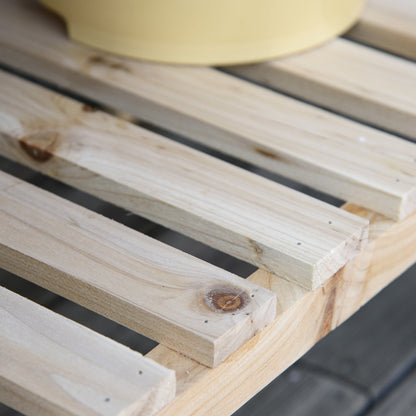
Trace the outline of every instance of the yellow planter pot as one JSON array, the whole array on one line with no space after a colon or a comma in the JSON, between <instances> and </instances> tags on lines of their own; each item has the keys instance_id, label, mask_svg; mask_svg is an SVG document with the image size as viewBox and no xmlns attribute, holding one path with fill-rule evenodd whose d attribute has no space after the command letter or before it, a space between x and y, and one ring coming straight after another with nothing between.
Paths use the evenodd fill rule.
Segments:
<instances>
[{"instance_id":1,"label":"yellow planter pot","mask_svg":"<svg viewBox=\"0 0 416 416\"><path fill-rule=\"evenodd\" d=\"M357 20L365 0L161 0L40 0L47 6L61 15L67 22L69 35L74 39L107 51L139 58L162 62L216 65L220 64L243 63L267 59L299 51L323 42L345 31Z\"/></svg>"}]
</instances>

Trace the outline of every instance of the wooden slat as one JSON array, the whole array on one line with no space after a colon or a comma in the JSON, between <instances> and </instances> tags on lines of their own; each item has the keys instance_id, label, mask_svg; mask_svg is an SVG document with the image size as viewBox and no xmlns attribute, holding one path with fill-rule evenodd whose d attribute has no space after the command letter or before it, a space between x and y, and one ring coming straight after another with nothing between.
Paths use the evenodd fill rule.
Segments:
<instances>
[{"instance_id":1,"label":"wooden slat","mask_svg":"<svg viewBox=\"0 0 416 416\"><path fill-rule=\"evenodd\" d=\"M382 133L342 118L211 69L156 65L107 55L67 40L60 22L38 5L19 0L4 6L0 18L0 61L6 64L111 106L187 136L202 143L312 186L345 200L349 200L395 219L403 219L416 208L415 185L415 146ZM360 111L365 115L367 104ZM411 125L415 120L405 119ZM404 90L409 91L407 83Z\"/></svg>"},{"instance_id":2,"label":"wooden slat","mask_svg":"<svg viewBox=\"0 0 416 416\"><path fill-rule=\"evenodd\" d=\"M177 372L177 395L174 401L157 415L164 416L175 414L196 416L208 414L229 415L301 356L331 330L340 324L390 282L416 261L416 213L400 223L394 223L386 218L352 205L346 205L346 209L371 219L370 233L372 242L353 260L349 263L320 289L308 292L293 284L263 271L256 272L248 279L275 291L278 297L278 315L273 324L268 327L218 367L210 370L161 346L157 347L147 355Z\"/></svg>"},{"instance_id":3,"label":"wooden slat","mask_svg":"<svg viewBox=\"0 0 416 416\"><path fill-rule=\"evenodd\" d=\"M188 235L244 260L283 276L290 276L306 287L316 287L330 277L365 245L368 234L368 223L364 220L273 182L100 112L93 113L84 111L81 104L5 73L0 73L0 153L72 185Z\"/></svg>"},{"instance_id":4,"label":"wooden slat","mask_svg":"<svg viewBox=\"0 0 416 416\"><path fill-rule=\"evenodd\" d=\"M2 267L59 294L83 305L194 358L207 365L216 365L227 357L257 332L274 319L276 298L272 293L222 270L149 238L78 206L0 172L0 263ZM221 303L231 297L233 308Z\"/></svg>"},{"instance_id":5,"label":"wooden slat","mask_svg":"<svg viewBox=\"0 0 416 416\"><path fill-rule=\"evenodd\" d=\"M397 54L406 58L416 60L416 2L413 0L368 0L363 14L359 22L351 31L345 35L349 38Z\"/></svg>"},{"instance_id":6,"label":"wooden slat","mask_svg":"<svg viewBox=\"0 0 416 416\"><path fill-rule=\"evenodd\" d=\"M83 416L112 415L152 415L172 400L175 393L175 376L173 372L129 349L113 341L85 328L1 287L0 288L0 400L10 406L30 416L63 415Z\"/></svg>"},{"instance_id":7,"label":"wooden slat","mask_svg":"<svg viewBox=\"0 0 416 416\"><path fill-rule=\"evenodd\" d=\"M297 55L259 64L228 68L230 72L301 98L360 120L416 140L416 64L371 48L343 39L336 39L323 46Z\"/></svg>"}]
</instances>

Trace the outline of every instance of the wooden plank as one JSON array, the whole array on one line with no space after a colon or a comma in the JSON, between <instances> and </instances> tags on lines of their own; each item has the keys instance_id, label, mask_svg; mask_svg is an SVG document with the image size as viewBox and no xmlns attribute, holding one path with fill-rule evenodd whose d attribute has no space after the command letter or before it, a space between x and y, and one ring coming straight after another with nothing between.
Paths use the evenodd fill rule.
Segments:
<instances>
[{"instance_id":1,"label":"wooden plank","mask_svg":"<svg viewBox=\"0 0 416 416\"><path fill-rule=\"evenodd\" d=\"M399 55L412 60L416 60L416 4L414 0L368 0L362 16L357 25L349 32L345 35L350 39L364 43Z\"/></svg>"},{"instance_id":2,"label":"wooden plank","mask_svg":"<svg viewBox=\"0 0 416 416\"><path fill-rule=\"evenodd\" d=\"M369 411L368 416L407 416L416 414L416 402L415 393L416 375L416 371L414 370L398 387L370 412Z\"/></svg>"},{"instance_id":3,"label":"wooden plank","mask_svg":"<svg viewBox=\"0 0 416 416\"><path fill-rule=\"evenodd\" d=\"M415 209L415 170L416 148L414 144L404 142L385 134L243 81L212 69L157 65L107 55L67 40L60 22L38 5L18 0L4 7L0 20L0 61L13 67L91 98L169 129L224 152L258 165L341 198L380 212L394 219L403 219ZM406 93L411 88L406 83Z\"/></svg>"},{"instance_id":4,"label":"wooden plank","mask_svg":"<svg viewBox=\"0 0 416 416\"><path fill-rule=\"evenodd\" d=\"M6 269L125 325L194 358L207 365L217 365L266 325L272 321L275 315L275 296L266 290L159 242L5 174L0 174L0 264ZM233 302L230 308L225 303L230 296Z\"/></svg>"},{"instance_id":5,"label":"wooden plank","mask_svg":"<svg viewBox=\"0 0 416 416\"><path fill-rule=\"evenodd\" d=\"M275 291L278 297L278 315L274 322L218 367L212 370L199 365L195 362L161 346L156 347L148 356L168 367L176 370L178 386L176 399L157 415L162 416L174 414L199 416L206 414L229 415L294 362L308 350L320 339L345 320L384 287L416 261L416 213L399 223L394 223L386 218L356 206L349 204L344 208L371 219L370 234L371 243L355 259L350 262L321 288L314 291L306 291L298 286L263 271L256 272L248 279Z\"/></svg>"},{"instance_id":6,"label":"wooden plank","mask_svg":"<svg viewBox=\"0 0 416 416\"><path fill-rule=\"evenodd\" d=\"M1 333L0 356L0 401L28 415L72 415L76 416L119 415L152 415L173 399L175 392L175 376L173 372L129 349L111 340L93 332L5 289L0 287L0 329Z\"/></svg>"},{"instance_id":7,"label":"wooden plank","mask_svg":"<svg viewBox=\"0 0 416 416\"><path fill-rule=\"evenodd\" d=\"M414 295L416 291L416 265L390 286L367 305L360 313L353 317L337 330L337 334L331 335L327 337L304 357L303 361L356 385L360 385L375 398L382 396L406 371L416 363L416 334L415 327L416 305L414 301Z\"/></svg>"},{"instance_id":8,"label":"wooden plank","mask_svg":"<svg viewBox=\"0 0 416 416\"><path fill-rule=\"evenodd\" d=\"M258 266L284 276L289 276L306 287L317 287L359 252L368 237L368 222L362 219L290 189L101 112L85 112L81 104L5 73L0 73L0 80L0 153L69 184L140 214Z\"/></svg>"},{"instance_id":9,"label":"wooden plank","mask_svg":"<svg viewBox=\"0 0 416 416\"><path fill-rule=\"evenodd\" d=\"M303 416L317 415L322 416L357 416L365 407L369 400L367 394L354 386L332 377L312 371L300 365L295 364L270 384L242 408L235 412L232 416L249 416L253 415L262 416L270 415Z\"/></svg>"},{"instance_id":10,"label":"wooden plank","mask_svg":"<svg viewBox=\"0 0 416 416\"><path fill-rule=\"evenodd\" d=\"M233 73L311 102L370 124L407 137L416 140L416 64L380 51L339 38L323 46L304 53L256 65L238 66L227 69Z\"/></svg>"}]
</instances>

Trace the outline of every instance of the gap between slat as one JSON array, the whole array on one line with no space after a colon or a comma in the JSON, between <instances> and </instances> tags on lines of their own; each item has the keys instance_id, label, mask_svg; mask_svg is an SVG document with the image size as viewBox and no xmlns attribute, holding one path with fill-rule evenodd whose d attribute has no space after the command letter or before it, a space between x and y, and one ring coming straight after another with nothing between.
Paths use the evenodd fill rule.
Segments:
<instances>
[{"instance_id":1,"label":"gap between slat","mask_svg":"<svg viewBox=\"0 0 416 416\"><path fill-rule=\"evenodd\" d=\"M368 224L360 218L189 148L101 112L85 112L81 104L5 73L0 73L0 118L0 133L3 139L0 145L0 151L3 155L88 192L215 247L239 258L283 276L293 276L297 282L309 288L319 286L356 254L366 242Z\"/></svg>"},{"instance_id":2,"label":"gap between slat","mask_svg":"<svg viewBox=\"0 0 416 416\"><path fill-rule=\"evenodd\" d=\"M153 339L194 358L208 366L216 366L256 333L272 321L275 315L275 295L247 281L149 238L101 216L0 172L0 229L0 255L2 267L58 294L81 304Z\"/></svg>"}]
</instances>

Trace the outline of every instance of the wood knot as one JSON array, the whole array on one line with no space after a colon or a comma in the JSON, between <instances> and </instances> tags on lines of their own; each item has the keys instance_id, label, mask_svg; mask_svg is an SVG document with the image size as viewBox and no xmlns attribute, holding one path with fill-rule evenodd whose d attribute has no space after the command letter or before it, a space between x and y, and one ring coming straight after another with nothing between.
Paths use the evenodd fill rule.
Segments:
<instances>
[{"instance_id":1,"label":"wood knot","mask_svg":"<svg viewBox=\"0 0 416 416\"><path fill-rule=\"evenodd\" d=\"M130 68L125 64L123 62L119 61L103 56L97 55L93 55L88 58L88 60L89 64L93 65L102 66L117 70L123 71L129 73L131 72Z\"/></svg>"},{"instance_id":2,"label":"wood knot","mask_svg":"<svg viewBox=\"0 0 416 416\"><path fill-rule=\"evenodd\" d=\"M96 112L96 109L93 107L87 104L83 104L82 106L82 110L85 112Z\"/></svg>"},{"instance_id":3,"label":"wood knot","mask_svg":"<svg viewBox=\"0 0 416 416\"><path fill-rule=\"evenodd\" d=\"M257 153L268 158L276 160L280 160L282 159L279 155L272 151L259 147L255 147L254 149L256 153Z\"/></svg>"},{"instance_id":4,"label":"wood knot","mask_svg":"<svg viewBox=\"0 0 416 416\"><path fill-rule=\"evenodd\" d=\"M58 134L57 132L41 132L26 136L19 139L19 144L22 150L32 159L38 162L45 162L51 159L54 154L55 149L57 144Z\"/></svg>"},{"instance_id":5,"label":"wood knot","mask_svg":"<svg viewBox=\"0 0 416 416\"><path fill-rule=\"evenodd\" d=\"M233 312L241 309L245 307L249 301L249 296L245 292L233 287L222 287L213 289L208 292L205 297L205 302L209 308L217 312Z\"/></svg>"}]
</instances>

